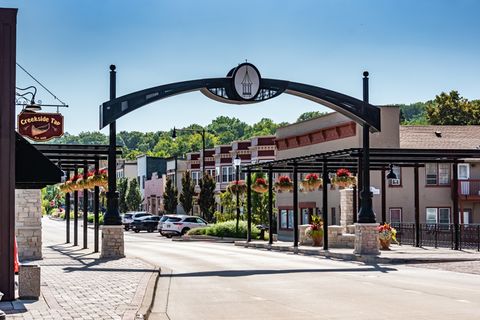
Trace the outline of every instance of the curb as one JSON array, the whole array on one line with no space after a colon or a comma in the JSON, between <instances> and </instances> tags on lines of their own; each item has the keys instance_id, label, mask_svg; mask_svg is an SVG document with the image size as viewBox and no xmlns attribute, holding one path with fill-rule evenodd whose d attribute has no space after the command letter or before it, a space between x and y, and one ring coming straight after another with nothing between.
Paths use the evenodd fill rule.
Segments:
<instances>
[{"instance_id":1,"label":"curb","mask_svg":"<svg viewBox=\"0 0 480 320\"><path fill-rule=\"evenodd\" d=\"M161 268L155 266L154 270L150 276L147 285L146 291L145 291L141 305L136 313L135 320L145 319L149 319L148 318L152 310L158 285L159 278L161 274Z\"/></svg>"},{"instance_id":2,"label":"curb","mask_svg":"<svg viewBox=\"0 0 480 320\"><path fill-rule=\"evenodd\" d=\"M417 264L424 263L449 262L480 261L480 258L430 258L432 257L424 258L393 258L370 255L360 255L344 253L338 253L320 250L316 251L305 249L283 246L281 247L271 246L267 244L255 243L247 243L243 241L235 241L235 246L242 246L246 248L262 249L278 251L290 252L313 256L323 256L323 257L349 261L356 261L368 264L376 264L380 263L385 264Z\"/></svg>"},{"instance_id":3,"label":"curb","mask_svg":"<svg viewBox=\"0 0 480 320\"><path fill-rule=\"evenodd\" d=\"M186 241L184 242L193 241L208 241L222 243L235 243L243 240L245 239L240 238L220 237L211 236L199 235L193 235L191 236L185 236L178 238L172 238L172 241Z\"/></svg>"}]
</instances>

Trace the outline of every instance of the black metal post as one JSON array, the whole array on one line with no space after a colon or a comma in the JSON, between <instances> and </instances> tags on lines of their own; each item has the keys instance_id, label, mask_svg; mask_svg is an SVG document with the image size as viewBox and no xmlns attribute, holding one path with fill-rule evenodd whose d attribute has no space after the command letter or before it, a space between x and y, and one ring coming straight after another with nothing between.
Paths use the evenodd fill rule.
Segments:
<instances>
[{"instance_id":1,"label":"black metal post","mask_svg":"<svg viewBox=\"0 0 480 320\"><path fill-rule=\"evenodd\" d=\"M416 164L414 168L414 195L415 217L415 245L416 247L420 247L420 225L419 218L420 214L419 201L419 168L417 164Z\"/></svg>"},{"instance_id":2,"label":"black metal post","mask_svg":"<svg viewBox=\"0 0 480 320\"><path fill-rule=\"evenodd\" d=\"M0 12L0 132L0 226L0 290L5 294L3 301L10 301L15 300L14 248L15 234L15 166L16 162L15 147L15 88L16 39L17 9L12 9L2 8Z\"/></svg>"},{"instance_id":3,"label":"black metal post","mask_svg":"<svg viewBox=\"0 0 480 320\"><path fill-rule=\"evenodd\" d=\"M268 199L268 210L269 217L268 215L269 221L269 244L272 245L273 243L273 172L272 167L269 167L268 172L268 186L269 190Z\"/></svg>"},{"instance_id":4,"label":"black metal post","mask_svg":"<svg viewBox=\"0 0 480 320\"><path fill-rule=\"evenodd\" d=\"M74 226L73 224L74 232L74 246L77 246L78 244L78 192L76 189L74 192ZM78 169L76 166L74 170L75 179L77 179L78 173Z\"/></svg>"},{"instance_id":5,"label":"black metal post","mask_svg":"<svg viewBox=\"0 0 480 320\"><path fill-rule=\"evenodd\" d=\"M328 186L326 183L328 180L328 165L326 160L324 160L323 162L322 177L323 182L324 180L324 185L322 191L322 210L323 220L324 232L324 236L323 241L324 239L323 247L324 251L329 249L328 242ZM355 198L355 193L354 196Z\"/></svg>"},{"instance_id":6,"label":"black metal post","mask_svg":"<svg viewBox=\"0 0 480 320\"><path fill-rule=\"evenodd\" d=\"M95 186L94 189L94 205L93 209L94 217L94 252L99 252L99 203L100 199L99 195L100 191L99 186ZM95 173L98 173L99 169L99 161L97 158L95 161Z\"/></svg>"},{"instance_id":7,"label":"black metal post","mask_svg":"<svg viewBox=\"0 0 480 320\"><path fill-rule=\"evenodd\" d=\"M241 166L237 165L235 170L237 187L236 190L236 230L238 233L239 225L240 214L239 195L239 171L240 167Z\"/></svg>"},{"instance_id":8,"label":"black metal post","mask_svg":"<svg viewBox=\"0 0 480 320\"><path fill-rule=\"evenodd\" d=\"M252 185L251 176L251 171L249 167L247 170L247 182L246 180L247 188L247 242L251 242L251 230L252 216L251 195L251 183Z\"/></svg>"},{"instance_id":9,"label":"black metal post","mask_svg":"<svg viewBox=\"0 0 480 320\"><path fill-rule=\"evenodd\" d=\"M175 165L174 174L174 180L173 178L174 186L174 190L178 190L177 181L177 164L178 158L176 154L174 156L174 167ZM177 205L174 209L174 213L177 214Z\"/></svg>"},{"instance_id":10,"label":"black metal post","mask_svg":"<svg viewBox=\"0 0 480 320\"><path fill-rule=\"evenodd\" d=\"M381 173L381 196L382 224L386 223L386 176L385 174L386 172L384 168L382 168Z\"/></svg>"},{"instance_id":11,"label":"black metal post","mask_svg":"<svg viewBox=\"0 0 480 320\"><path fill-rule=\"evenodd\" d=\"M365 124L363 126L363 143L362 147L363 169L362 171L363 175L363 187L361 197L362 199L361 206L358 217L358 223L375 223L376 221L375 215L372 209L372 194L370 190L370 160L369 156L370 152L369 139L369 132L370 126ZM368 80L368 76L369 74L366 70L363 74L363 103L364 101L363 109L363 113L366 114L367 110L367 105L369 101Z\"/></svg>"},{"instance_id":12,"label":"black metal post","mask_svg":"<svg viewBox=\"0 0 480 320\"><path fill-rule=\"evenodd\" d=\"M70 212L71 200L71 196L70 192L67 192L65 196L65 211L66 231L66 243L70 243ZM70 172L68 169L66 172L66 181L69 180L70 176Z\"/></svg>"},{"instance_id":13,"label":"black metal post","mask_svg":"<svg viewBox=\"0 0 480 320\"><path fill-rule=\"evenodd\" d=\"M85 250L88 246L88 189L84 188L83 191L83 247ZM83 180L85 183L88 177L88 166L86 163L83 168Z\"/></svg>"},{"instance_id":14,"label":"black metal post","mask_svg":"<svg viewBox=\"0 0 480 320\"><path fill-rule=\"evenodd\" d=\"M357 186L355 183L353 186L353 216L353 223L356 223L357 221L358 208L357 199Z\"/></svg>"},{"instance_id":15,"label":"black metal post","mask_svg":"<svg viewBox=\"0 0 480 320\"><path fill-rule=\"evenodd\" d=\"M202 138L202 176L205 176L205 145L206 141L205 140L205 136L206 132L204 128L203 128L201 132ZM237 209L238 207L238 198L237 200ZM239 180L237 176L237 181ZM237 199L238 197L238 192L237 194Z\"/></svg>"},{"instance_id":16,"label":"black metal post","mask_svg":"<svg viewBox=\"0 0 480 320\"><path fill-rule=\"evenodd\" d=\"M363 189L363 166L362 157L359 157L358 160L357 179L358 183L357 181L358 186L357 187L357 192L356 196L358 201L357 207L359 208L362 206L361 203L361 193ZM358 221L358 210L357 212L354 216L354 223L357 223Z\"/></svg>"},{"instance_id":17,"label":"black metal post","mask_svg":"<svg viewBox=\"0 0 480 320\"><path fill-rule=\"evenodd\" d=\"M454 228L454 250L459 250L460 240L459 217L458 193L458 166L456 160L453 164L453 168L452 172L453 178L453 186L452 190L453 196L453 208Z\"/></svg>"},{"instance_id":18,"label":"black metal post","mask_svg":"<svg viewBox=\"0 0 480 320\"><path fill-rule=\"evenodd\" d=\"M294 215L293 219L294 225L294 247L298 247L299 236L298 229L298 169L297 164L298 163L294 162L293 167L293 207Z\"/></svg>"},{"instance_id":19,"label":"black metal post","mask_svg":"<svg viewBox=\"0 0 480 320\"><path fill-rule=\"evenodd\" d=\"M121 225L121 219L119 211L119 194L116 189L116 121L113 121L109 127L109 143L108 166L108 192L106 193L107 199L107 210L104 216L104 225ZM110 99L113 100L116 96L116 65L110 65Z\"/></svg>"}]
</instances>

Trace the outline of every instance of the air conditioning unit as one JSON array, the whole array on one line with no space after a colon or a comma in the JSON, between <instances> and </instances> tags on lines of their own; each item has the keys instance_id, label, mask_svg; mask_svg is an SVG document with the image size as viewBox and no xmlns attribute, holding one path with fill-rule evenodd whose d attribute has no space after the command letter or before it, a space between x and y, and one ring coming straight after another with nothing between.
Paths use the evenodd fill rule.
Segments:
<instances>
[{"instance_id":1,"label":"air conditioning unit","mask_svg":"<svg viewBox=\"0 0 480 320\"><path fill-rule=\"evenodd\" d=\"M400 179L391 179L390 181L390 185L394 186L398 186L402 184L401 183Z\"/></svg>"}]
</instances>

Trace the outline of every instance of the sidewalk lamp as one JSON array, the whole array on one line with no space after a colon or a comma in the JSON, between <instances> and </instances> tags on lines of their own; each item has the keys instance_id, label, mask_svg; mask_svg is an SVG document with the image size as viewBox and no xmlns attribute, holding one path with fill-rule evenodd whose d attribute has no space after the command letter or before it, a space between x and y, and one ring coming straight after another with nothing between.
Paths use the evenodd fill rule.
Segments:
<instances>
[{"instance_id":1,"label":"sidewalk lamp","mask_svg":"<svg viewBox=\"0 0 480 320\"><path fill-rule=\"evenodd\" d=\"M241 160L238 154L237 154L233 161L234 167L235 165L236 181L236 185L237 183L236 190L236 215L237 213L236 219L237 217L236 225L236 229L238 232L238 227L240 215L239 196L239 176L240 170Z\"/></svg>"},{"instance_id":2,"label":"sidewalk lamp","mask_svg":"<svg viewBox=\"0 0 480 320\"><path fill-rule=\"evenodd\" d=\"M175 141L177 137L177 131L186 131L200 134L202 138L202 177L205 176L206 171L205 168L205 156L206 138L206 133L214 133L204 128L200 129L177 129L174 127L173 129L172 136L171 136L174 142Z\"/></svg>"},{"instance_id":3,"label":"sidewalk lamp","mask_svg":"<svg viewBox=\"0 0 480 320\"><path fill-rule=\"evenodd\" d=\"M35 98L37 91L36 87L34 86L28 86L30 87L22 88L16 87L17 90L21 91L25 91L31 89L34 91L29 91L22 93L16 93L17 96L22 98L28 101L25 97L27 95L32 95L31 99L29 103L22 104L20 104L24 106L24 110L28 112L34 112L39 111L42 109L40 105L35 102Z\"/></svg>"},{"instance_id":4,"label":"sidewalk lamp","mask_svg":"<svg viewBox=\"0 0 480 320\"><path fill-rule=\"evenodd\" d=\"M389 169L390 167L390 170L386 177L388 180L397 179L397 177L394 171L393 170L393 164L390 164Z\"/></svg>"}]
</instances>

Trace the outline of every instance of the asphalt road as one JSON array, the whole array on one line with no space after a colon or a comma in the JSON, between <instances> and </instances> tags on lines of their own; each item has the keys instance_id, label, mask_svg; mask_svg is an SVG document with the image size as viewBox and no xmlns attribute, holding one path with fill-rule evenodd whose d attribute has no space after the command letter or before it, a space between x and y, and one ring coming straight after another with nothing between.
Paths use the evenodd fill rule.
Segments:
<instances>
[{"instance_id":1,"label":"asphalt road","mask_svg":"<svg viewBox=\"0 0 480 320\"><path fill-rule=\"evenodd\" d=\"M162 271L151 319L209 319L421 319L480 319L480 275L406 266L368 265L352 262L335 261L324 258L242 248L227 244L203 242L179 242L164 238L157 234L125 232L126 254L160 266ZM57 223L59 231L43 236L63 242L64 238L63 224Z\"/></svg>"}]
</instances>

